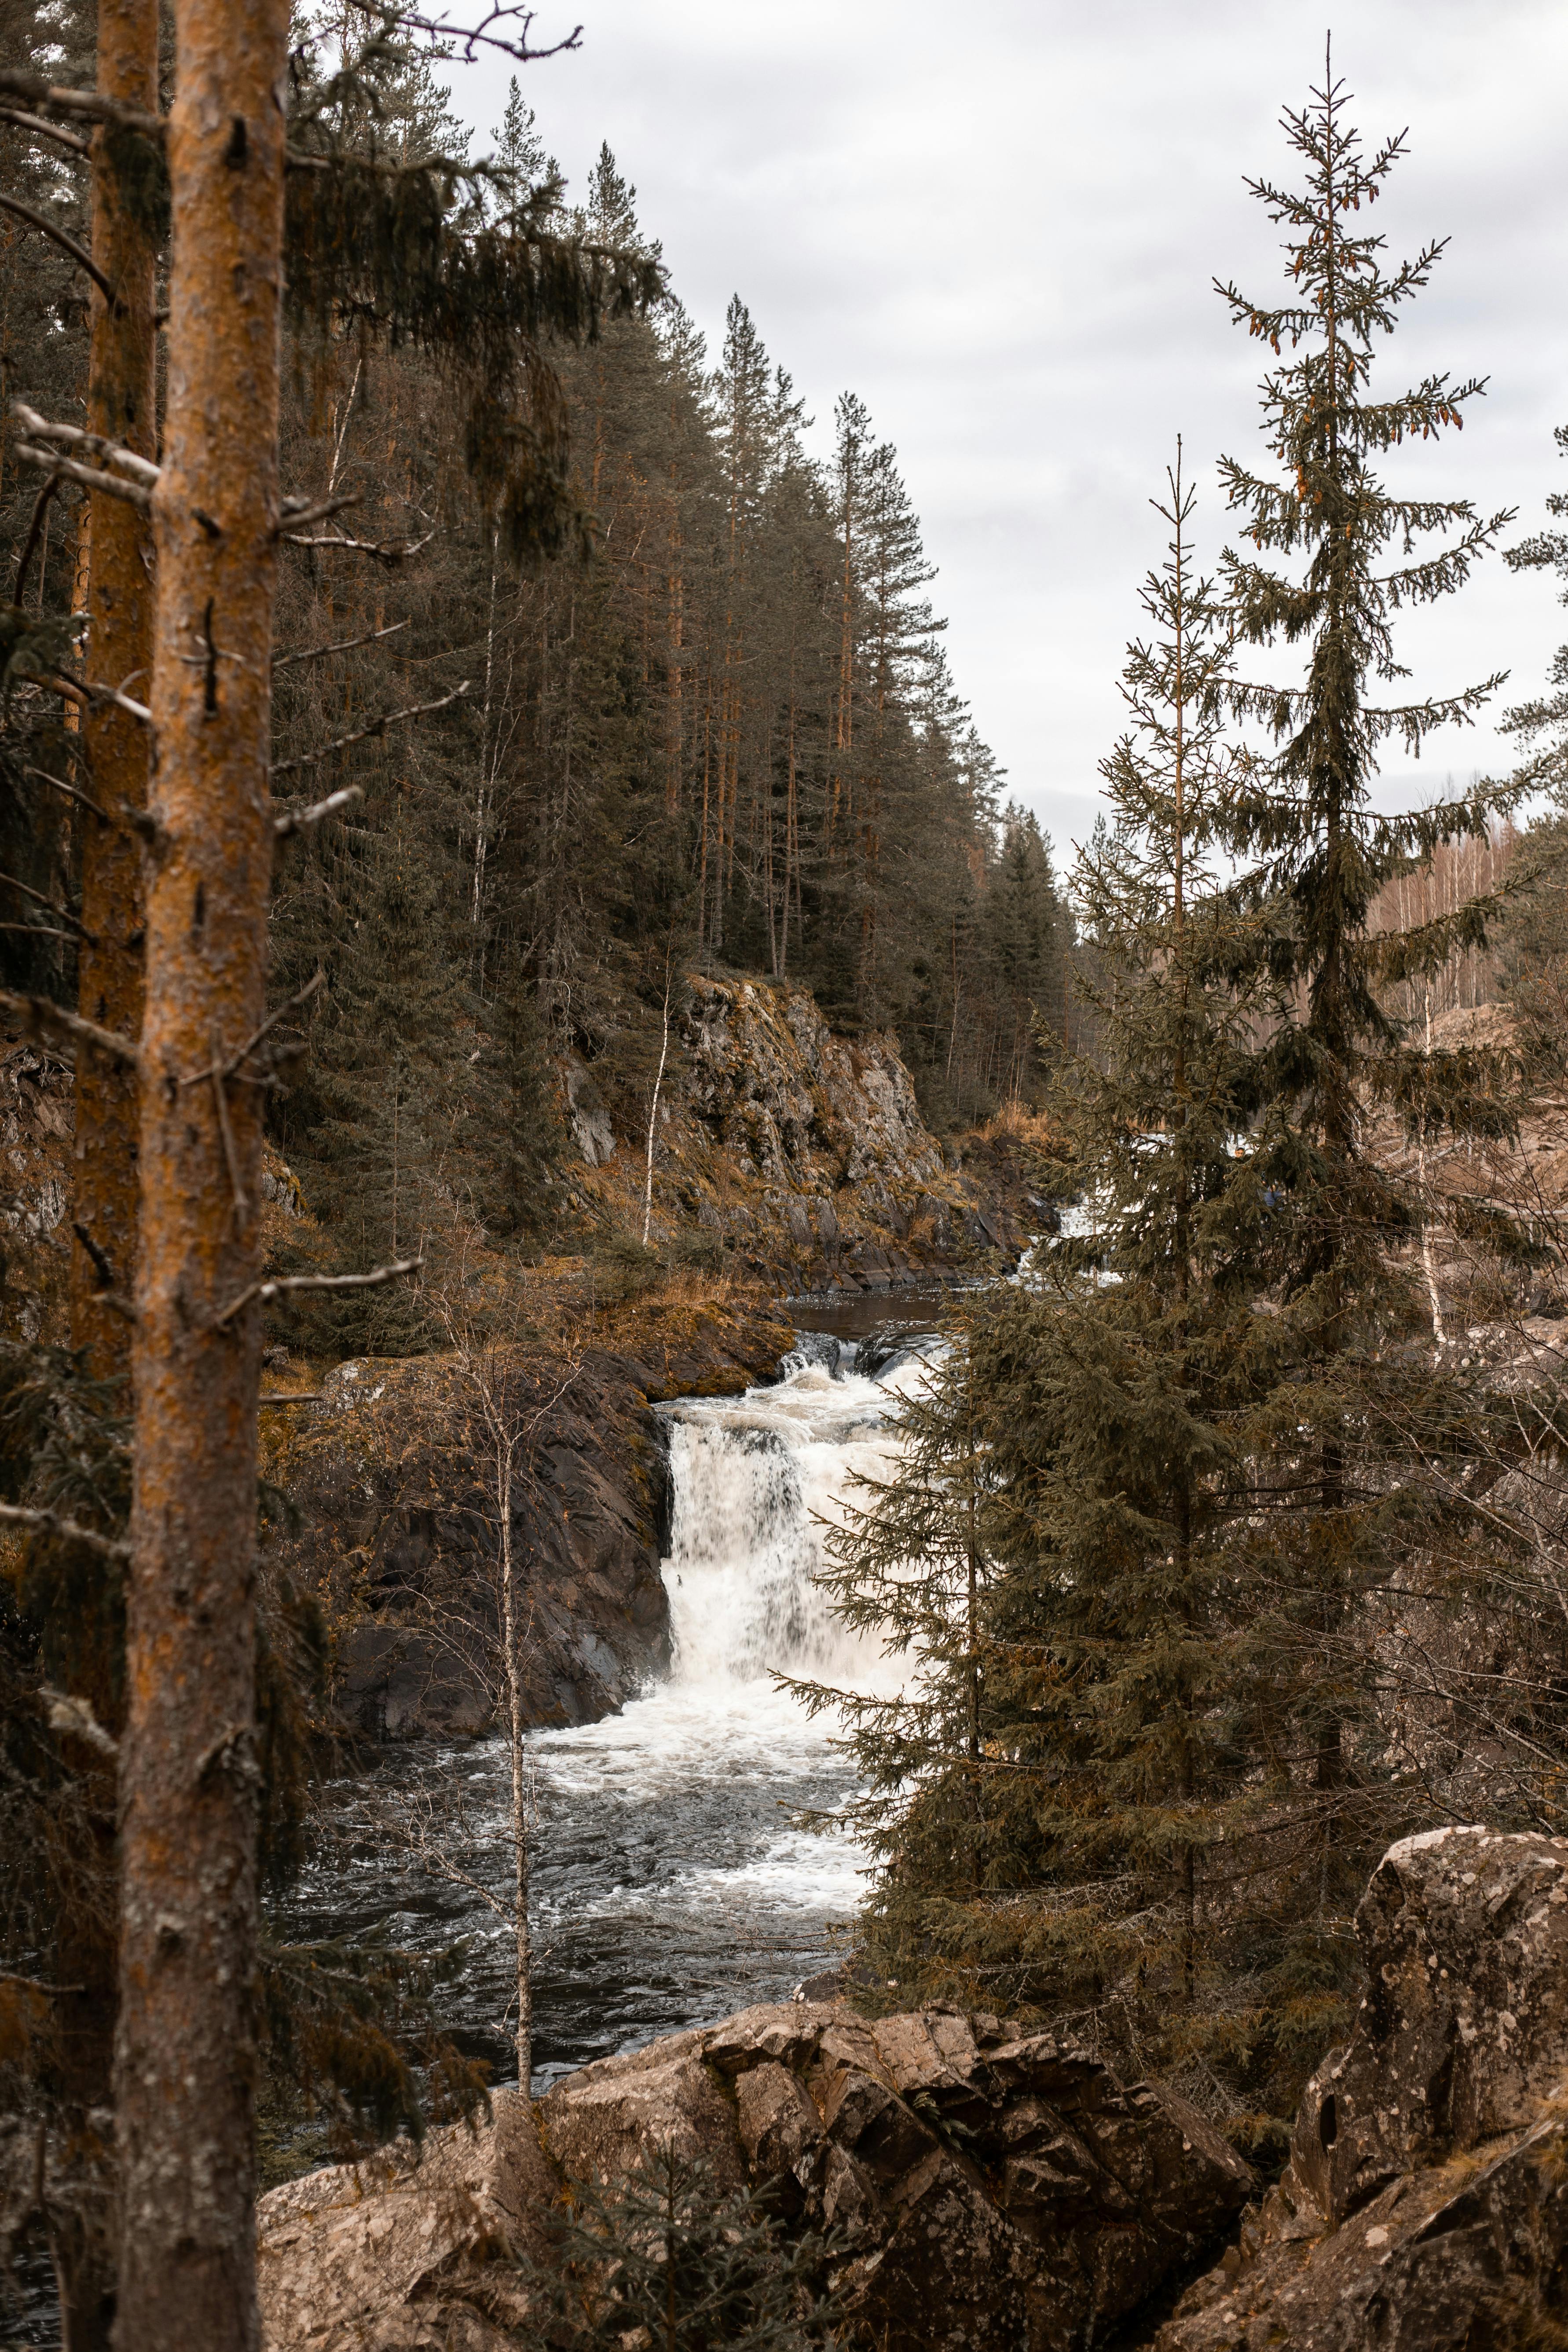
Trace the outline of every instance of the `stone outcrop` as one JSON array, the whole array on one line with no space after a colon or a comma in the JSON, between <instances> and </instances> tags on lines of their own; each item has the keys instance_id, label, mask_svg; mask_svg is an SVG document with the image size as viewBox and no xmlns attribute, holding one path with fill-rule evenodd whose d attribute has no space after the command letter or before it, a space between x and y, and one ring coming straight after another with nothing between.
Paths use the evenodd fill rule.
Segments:
<instances>
[{"instance_id":1,"label":"stone outcrop","mask_svg":"<svg viewBox=\"0 0 1568 2352\"><path fill-rule=\"evenodd\" d=\"M1356 1916L1369 1982L1352 2038L1321 2066L1303 2096L1285 2173L1220 2266L1190 2291L1155 2339L1158 2352L1462 2352L1568 2342L1568 1841L1454 1828L1408 1839L1392 1848L1373 1878Z\"/></svg>"},{"instance_id":2,"label":"stone outcrop","mask_svg":"<svg viewBox=\"0 0 1568 2352\"><path fill-rule=\"evenodd\" d=\"M591 2066L555 2087L538 2107L542 2154L518 2094L500 2094L488 2133L437 2133L421 2167L338 2168L271 2192L259 2208L260 2283L268 2352L450 2347L489 2352L520 2320L506 2241L540 2245L544 2209L563 2176L612 2178L660 2142L707 2158L722 2182L768 2182L786 2216L840 2232L839 2284L870 2340L888 2352L1086 2352L1221 2234L1247 2197L1251 2175L1214 2130L1181 2101L1147 2084L1127 2088L1089 2054L991 2018L928 2011L867 2022L840 2003L764 2007Z\"/></svg>"},{"instance_id":3,"label":"stone outcrop","mask_svg":"<svg viewBox=\"0 0 1568 2352\"><path fill-rule=\"evenodd\" d=\"M666 1237L680 1223L706 1230L734 1253L734 1262L788 1286L884 1291L929 1275L948 1276L996 1254L1013 1261L1049 1217L1005 1138L945 1148L925 1129L910 1078L891 1032L834 1034L807 990L780 983L692 975L657 1135L654 1231ZM563 1067L564 1114L583 1164L571 1179L572 1196L626 1223L639 1204L645 1162L643 1136L627 1134L617 1151L606 1106L587 1067L573 1056Z\"/></svg>"}]
</instances>

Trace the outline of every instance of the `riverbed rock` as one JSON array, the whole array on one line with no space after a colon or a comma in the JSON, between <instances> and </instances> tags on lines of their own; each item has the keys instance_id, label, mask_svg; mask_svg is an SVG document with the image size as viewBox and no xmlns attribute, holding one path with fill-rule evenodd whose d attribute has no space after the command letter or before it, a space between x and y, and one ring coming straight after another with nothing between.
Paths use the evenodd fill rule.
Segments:
<instances>
[{"instance_id":1,"label":"riverbed rock","mask_svg":"<svg viewBox=\"0 0 1568 2352\"><path fill-rule=\"evenodd\" d=\"M489 2352L514 2346L528 2316L526 2300L514 2283L513 2252L541 2252L556 2180L540 2146L535 2115L515 2091L495 2093L489 2122L435 2132L419 2153L404 2145L363 2163L328 2168L275 2189L260 2200L258 2215L258 2281L266 2352Z\"/></svg>"},{"instance_id":2,"label":"riverbed rock","mask_svg":"<svg viewBox=\"0 0 1568 2352\"><path fill-rule=\"evenodd\" d=\"M837 2001L765 2006L582 2069L546 2095L531 2130L516 2094L497 2095L495 2125L476 2136L458 2128L431 2135L425 2157L315 2175L264 2198L259 2211L261 2294L268 2352L347 2352L350 2346L405 2352L428 2345L492 2352L496 2327L523 2327L511 2246L544 2244L547 2210L569 2177L611 2179L661 2144L705 2158L721 2183L764 2182L794 2225L839 2232L838 2283L869 2341L889 2352L1085 2352L1221 2236L1248 2196L1252 2176L1219 2137L1184 2103L1148 2084L1127 2087L1089 2053L990 2017L931 2010L868 2022Z\"/></svg>"},{"instance_id":3,"label":"riverbed rock","mask_svg":"<svg viewBox=\"0 0 1568 2352\"><path fill-rule=\"evenodd\" d=\"M1189 2291L1155 2340L1160 2352L1491 2352L1568 2339L1568 1841L1455 1827L1408 1839L1389 1849L1356 1914L1369 1984L1351 2041L1326 2059L1303 2095L1285 2173L1220 2266Z\"/></svg>"}]
</instances>

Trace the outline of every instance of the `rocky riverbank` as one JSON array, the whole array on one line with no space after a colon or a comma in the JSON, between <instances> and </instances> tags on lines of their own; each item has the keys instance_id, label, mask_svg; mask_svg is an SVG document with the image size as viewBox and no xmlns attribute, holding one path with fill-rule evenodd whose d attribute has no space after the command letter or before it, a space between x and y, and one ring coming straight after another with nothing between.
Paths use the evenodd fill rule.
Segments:
<instances>
[{"instance_id":1,"label":"rocky riverbank","mask_svg":"<svg viewBox=\"0 0 1568 2352\"><path fill-rule=\"evenodd\" d=\"M882 2352L1497 2352L1563 2341L1568 2300L1568 1841L1475 1830L1440 1831L1391 1848L1357 1913L1368 1988L1352 2039L1321 2065L1302 2100L1285 2177L1258 2204L1247 2168L1206 2122L1157 2084L1125 2085L1089 2054L994 2018L934 2010L866 2021L842 2000L759 2009L581 2070L536 2105L500 2093L485 2128L437 2133L419 2162L406 2149L286 2184L259 2205L260 2279L268 2352L432 2351L494 2352L529 2338L530 2307L516 2253L548 2252L548 2215L571 2178L614 2178L658 2144L706 2158L721 2182L767 2183L794 2226L841 2229L837 2285ZM1212 2265L1169 2312L1169 2299L1205 2252Z\"/></svg>"}]
</instances>

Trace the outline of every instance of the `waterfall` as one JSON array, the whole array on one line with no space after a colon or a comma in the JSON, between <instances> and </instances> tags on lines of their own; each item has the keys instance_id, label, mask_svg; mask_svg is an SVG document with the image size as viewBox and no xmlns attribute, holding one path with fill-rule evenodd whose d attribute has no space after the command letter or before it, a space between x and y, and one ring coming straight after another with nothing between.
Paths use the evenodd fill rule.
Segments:
<instances>
[{"instance_id":1,"label":"waterfall","mask_svg":"<svg viewBox=\"0 0 1568 2352\"><path fill-rule=\"evenodd\" d=\"M886 1679L878 1649L839 1624L814 1580L823 1561L825 1525L856 1500L855 1477L886 1474L895 1442L882 1424L891 1399L887 1386L801 1351L775 1387L751 1391L739 1400L687 1402L672 1410L668 1429L674 1499L671 1549L663 1570L671 1605L674 1685L693 1694L765 1683L771 1670L858 1688Z\"/></svg>"}]
</instances>

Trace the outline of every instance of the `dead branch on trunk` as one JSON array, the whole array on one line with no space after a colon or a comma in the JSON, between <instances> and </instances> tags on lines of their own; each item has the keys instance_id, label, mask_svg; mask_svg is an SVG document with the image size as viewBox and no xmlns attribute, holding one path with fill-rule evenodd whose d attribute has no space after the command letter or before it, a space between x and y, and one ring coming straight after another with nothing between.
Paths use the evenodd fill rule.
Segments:
<instances>
[{"instance_id":1,"label":"dead branch on trunk","mask_svg":"<svg viewBox=\"0 0 1568 2352\"><path fill-rule=\"evenodd\" d=\"M350 1290L378 1286L421 1270L425 1261L420 1257L375 1268L363 1275L291 1276L276 1278L252 1285L215 1317L210 1328L224 1328L246 1306L255 1301L266 1305L283 1295Z\"/></svg>"},{"instance_id":2,"label":"dead branch on trunk","mask_svg":"<svg viewBox=\"0 0 1568 2352\"><path fill-rule=\"evenodd\" d=\"M320 802L280 815L274 820L275 835L281 841L314 828L326 819L363 798L363 787L352 785L343 788Z\"/></svg>"},{"instance_id":3,"label":"dead branch on trunk","mask_svg":"<svg viewBox=\"0 0 1568 2352\"><path fill-rule=\"evenodd\" d=\"M337 752L363 741L381 737L390 726L442 709L468 692L471 681L466 679L458 688L440 698L420 705L408 707L384 714L365 727L326 744L316 751L277 764L271 771L273 778L321 762Z\"/></svg>"},{"instance_id":4,"label":"dead branch on trunk","mask_svg":"<svg viewBox=\"0 0 1568 2352\"><path fill-rule=\"evenodd\" d=\"M106 1558L125 1561L132 1556L130 1543L102 1535L51 1510L0 1503L0 1522L27 1527L75 1543L79 1543Z\"/></svg>"},{"instance_id":5,"label":"dead branch on trunk","mask_svg":"<svg viewBox=\"0 0 1568 2352\"><path fill-rule=\"evenodd\" d=\"M136 131L161 143L166 135L166 122L162 116L102 97L97 90L51 85L41 77L20 69L0 68L0 90L27 101L29 106L72 119L107 122Z\"/></svg>"},{"instance_id":6,"label":"dead branch on trunk","mask_svg":"<svg viewBox=\"0 0 1568 2352\"><path fill-rule=\"evenodd\" d=\"M97 434L71 425L51 421L19 400L13 404L13 413L33 440L57 443L106 464L118 466L135 481L151 490L161 478L162 467L134 451Z\"/></svg>"},{"instance_id":7,"label":"dead branch on trunk","mask_svg":"<svg viewBox=\"0 0 1568 2352\"><path fill-rule=\"evenodd\" d=\"M132 1066L139 1066L140 1056L136 1044L54 1003L47 998L0 991L0 1007L22 1016L28 1034L39 1037L50 1030L79 1044L89 1045Z\"/></svg>"},{"instance_id":8,"label":"dead branch on trunk","mask_svg":"<svg viewBox=\"0 0 1568 2352\"><path fill-rule=\"evenodd\" d=\"M0 207L11 213L54 242L93 280L111 307L117 299L113 287L78 241L47 216L15 197L0 193Z\"/></svg>"}]
</instances>

